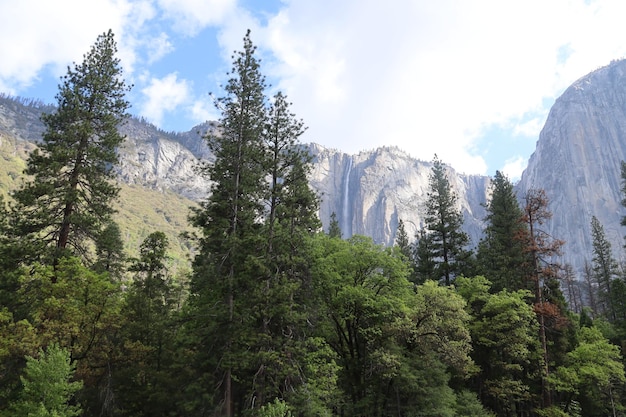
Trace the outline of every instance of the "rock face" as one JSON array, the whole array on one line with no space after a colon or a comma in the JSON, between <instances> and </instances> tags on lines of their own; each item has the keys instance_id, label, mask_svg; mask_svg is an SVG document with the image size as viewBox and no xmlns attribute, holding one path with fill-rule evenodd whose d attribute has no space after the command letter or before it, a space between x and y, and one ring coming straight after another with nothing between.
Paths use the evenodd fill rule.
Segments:
<instances>
[{"instance_id":1,"label":"rock face","mask_svg":"<svg viewBox=\"0 0 626 417\"><path fill-rule=\"evenodd\" d=\"M316 157L310 182L321 198L320 214L323 224L327 228L331 213L335 212L344 237L359 234L371 236L376 242L389 245L393 244L399 220L403 220L408 234L411 239L424 224L423 204L428 190L428 179L432 166L430 162L416 160L397 148L386 147L354 155L350 155L316 145L311 145L311 152ZM465 221L464 227L475 245L478 241L482 232L485 211L483 205L488 199L489 177L457 175L455 171L448 167L448 177L452 188L458 197L458 207L464 215Z\"/></svg>"},{"instance_id":2,"label":"rock face","mask_svg":"<svg viewBox=\"0 0 626 417\"><path fill-rule=\"evenodd\" d=\"M532 188L544 188L549 198L553 217L546 225L547 231L553 236L565 241L563 261L580 270L586 260L591 260L592 250L590 225L591 217L595 215L604 227L607 237L611 242L616 259L623 259L623 236L626 232L619 222L626 211L621 205L621 190L620 162L626 159L626 60L614 62L583 77L570 86L556 101L551 110L533 153L517 187L519 197L523 197L525 190Z\"/></svg>"},{"instance_id":3,"label":"rock face","mask_svg":"<svg viewBox=\"0 0 626 417\"><path fill-rule=\"evenodd\" d=\"M119 178L124 182L130 184L136 184L159 190L170 190L180 195L196 201L206 197L209 186L208 181L198 175L195 169L199 160L210 161L212 157L202 137L215 129L215 125L208 123L197 126L189 132L176 134L163 132L151 125L133 119L121 129L126 136L126 140L119 152L120 162L117 170Z\"/></svg>"},{"instance_id":4,"label":"rock face","mask_svg":"<svg viewBox=\"0 0 626 417\"><path fill-rule=\"evenodd\" d=\"M312 187L321 198L320 215L324 228L328 227L331 213L336 212L344 237L359 234L371 236L377 243L393 244L398 223L402 218L411 239L423 224L422 206L427 192L431 163L416 160L397 148L384 148L352 155L312 144L308 146L315 159L310 181ZM211 161L212 157L202 137L216 129L215 123L205 123L183 133L164 132L141 120L133 118L120 129L127 139L119 152L120 162L116 172L121 181L158 190L169 190L197 202L207 196L210 184L195 172L199 161ZM458 206L465 218L465 228L475 245L478 241L482 230L485 211L481 205L487 201L488 177L463 176L448 168L449 180L458 197ZM32 105L0 96L0 135L3 131L25 142L33 143L40 140L43 126L38 119L42 112L55 110L50 106Z\"/></svg>"}]
</instances>

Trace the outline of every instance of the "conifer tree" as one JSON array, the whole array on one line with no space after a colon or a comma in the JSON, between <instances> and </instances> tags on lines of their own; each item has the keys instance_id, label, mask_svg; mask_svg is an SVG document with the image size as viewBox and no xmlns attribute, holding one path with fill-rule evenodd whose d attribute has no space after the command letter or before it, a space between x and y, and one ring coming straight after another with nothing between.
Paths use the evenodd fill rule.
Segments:
<instances>
[{"instance_id":1,"label":"conifer tree","mask_svg":"<svg viewBox=\"0 0 626 417\"><path fill-rule=\"evenodd\" d=\"M123 342L121 358L115 373L115 383L123 416L165 416L173 412L174 405L172 399L172 365L176 327L174 317L175 302L172 292L172 284L166 264L167 256L168 240L164 232L153 232L144 239L140 246L139 257L133 260L128 270L132 274L133 280L125 294L125 301L122 311L125 321L120 331Z\"/></svg>"},{"instance_id":2,"label":"conifer tree","mask_svg":"<svg viewBox=\"0 0 626 417\"><path fill-rule=\"evenodd\" d=\"M233 407L242 407L245 395L237 384L245 379L243 375L251 365L245 347L254 315L247 304L248 290L253 279L247 262L250 256L258 256L262 251L259 220L265 216L263 200L267 193L265 176L268 163L263 137L267 116L264 92L265 82L261 72L249 31L244 38L244 48L233 57L233 68L225 88L226 95L218 99L216 104L222 112L219 133L211 134L206 140L216 162L202 166L201 173L213 182L210 195L191 216L191 223L200 229L199 251L194 261L194 274L192 278L192 290L196 295L193 300L197 321L211 316L211 323L197 322L199 328L211 334L209 344L202 349L213 353L207 358L204 367L218 379L208 386L218 387L214 403L221 404L221 415L233 416Z\"/></svg>"},{"instance_id":3,"label":"conifer tree","mask_svg":"<svg viewBox=\"0 0 626 417\"><path fill-rule=\"evenodd\" d=\"M412 252L413 268L414 272L411 277L415 283L422 284L427 280L432 280L436 279L436 275L437 261L436 261L432 242L432 238L428 232L424 229L420 229L416 234L415 240L412 246Z\"/></svg>"},{"instance_id":4,"label":"conifer tree","mask_svg":"<svg viewBox=\"0 0 626 417\"><path fill-rule=\"evenodd\" d=\"M330 216L330 222L327 234L331 237L341 238L342 237L342 233L341 228L337 219L336 213L332 212Z\"/></svg>"},{"instance_id":5,"label":"conifer tree","mask_svg":"<svg viewBox=\"0 0 626 417\"><path fill-rule=\"evenodd\" d=\"M67 251L82 256L107 223L114 210L111 205L112 200L117 197L118 187L112 183L113 168L118 162L116 149L124 139L118 132L119 125L128 117L127 110L129 106L124 94L130 89L121 78L122 72L113 33L109 31L99 36L81 64L75 64L62 79L57 96L57 110L42 117L45 128L40 148L31 153L25 173L33 177L12 195L17 203L14 210L20 213L20 222L16 226L15 233L56 249L55 258Z\"/></svg>"},{"instance_id":6,"label":"conifer tree","mask_svg":"<svg viewBox=\"0 0 626 417\"><path fill-rule=\"evenodd\" d=\"M303 122L296 119L285 96L279 92L274 97L268 112L268 118L264 135L267 159L267 175L269 186L264 201L266 212L262 227L264 254L255 258L253 268L258 272L248 287L257 287L250 293L248 302L256 307L258 314L257 323L252 323L251 331L258 334L257 343L253 349L259 353L252 359L254 376L251 389L256 402L251 406L256 409L276 397L295 401L302 382L310 376L303 372L309 337L305 330L307 321L306 309L309 302L306 293L308 286L307 241L319 228L319 220L317 216L318 200L308 183L308 176L312 157L306 148L299 144L299 137L306 131Z\"/></svg>"},{"instance_id":7,"label":"conifer tree","mask_svg":"<svg viewBox=\"0 0 626 417\"><path fill-rule=\"evenodd\" d=\"M124 246L120 229L117 223L111 220L103 229L97 237L95 241L96 261L93 266L93 269L98 272L108 272L112 277L120 279L123 273L126 257L124 251Z\"/></svg>"},{"instance_id":8,"label":"conifer tree","mask_svg":"<svg viewBox=\"0 0 626 417\"><path fill-rule=\"evenodd\" d=\"M597 284L598 292L598 301L600 301L603 312L610 321L615 321L616 317L612 296L612 285L618 274L618 265L613 256L610 242L606 238L604 228L596 217L592 215L591 224L591 230L593 250L592 267L594 280Z\"/></svg>"},{"instance_id":9,"label":"conifer tree","mask_svg":"<svg viewBox=\"0 0 626 417\"><path fill-rule=\"evenodd\" d=\"M461 272L464 261L471 255L464 249L469 241L468 235L462 230L463 216L456 206L457 196L452 190L442 162L435 155L431 172L429 176L429 189L425 206L426 210L425 223L431 245L432 255L436 262L435 279L442 279L446 285L450 284L452 279Z\"/></svg>"},{"instance_id":10,"label":"conifer tree","mask_svg":"<svg viewBox=\"0 0 626 417\"><path fill-rule=\"evenodd\" d=\"M400 251L409 261L411 258L411 244L408 237L404 223L401 218L398 223L398 226L396 231L395 244L400 250Z\"/></svg>"},{"instance_id":11,"label":"conifer tree","mask_svg":"<svg viewBox=\"0 0 626 417\"><path fill-rule=\"evenodd\" d=\"M524 235L528 233L528 228L522 220L523 214L515 195L513 186L507 177L498 170L492 181L493 190L491 199L486 207L488 213L486 217L487 224L483 238L479 243L477 256L480 272L492 282L491 291L496 292L505 289L512 291L525 288L524 278L528 275L530 263L527 255L524 254L523 247Z\"/></svg>"}]
</instances>

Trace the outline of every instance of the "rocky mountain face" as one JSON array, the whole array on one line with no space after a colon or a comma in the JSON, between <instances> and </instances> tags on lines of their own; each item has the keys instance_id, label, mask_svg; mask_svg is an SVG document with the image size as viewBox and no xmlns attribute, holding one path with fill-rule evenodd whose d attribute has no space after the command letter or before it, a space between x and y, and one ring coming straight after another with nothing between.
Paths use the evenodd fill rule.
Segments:
<instances>
[{"instance_id":1,"label":"rocky mountain face","mask_svg":"<svg viewBox=\"0 0 626 417\"><path fill-rule=\"evenodd\" d=\"M415 160L397 148L384 148L351 155L310 143L309 148L315 160L310 179L311 186L321 198L320 215L324 229L328 227L331 213L336 213L344 238L358 233L370 236L378 243L393 244L399 219L403 220L411 238L422 227L424 214L422 208L428 187L428 178L432 163ZM194 127L190 132L178 133L164 132L141 120L133 118L121 128L127 138L120 152L120 163L116 173L122 182L161 191L169 190L196 202L207 196L210 184L195 172L199 161L211 161L212 157L203 139L204 135L215 130L215 124L210 122ZM22 142L35 143L40 140L43 127L38 117L45 111L53 111L52 107L6 98L0 98L0 135L12 135ZM465 228L475 244L480 238L485 212L481 205L487 201L489 179L485 177L457 175L452 168L448 168L451 185L458 196L458 206L465 216Z\"/></svg>"},{"instance_id":2,"label":"rocky mountain face","mask_svg":"<svg viewBox=\"0 0 626 417\"><path fill-rule=\"evenodd\" d=\"M603 225L607 238L611 241L616 259L624 259L623 240L626 229L620 226L621 217L626 214L622 205L620 163L626 159L626 61L621 60L599 69L579 79L557 99L550 112L533 153L517 187L518 197L523 198L525 190L532 188L543 188L550 200L550 208L554 216L546 225L546 230L554 237L565 241L563 261L580 270L586 260L591 261L592 249L590 221L594 214Z\"/></svg>"},{"instance_id":3,"label":"rocky mountain face","mask_svg":"<svg viewBox=\"0 0 626 417\"><path fill-rule=\"evenodd\" d=\"M399 220L404 222L408 234L411 239L424 223L423 205L428 191L428 179L432 166L431 162L418 161L396 147L387 147L351 155L312 144L311 153L316 157L310 181L312 187L321 196L320 217L327 226L331 213L335 212L344 237L359 234L370 236L377 242L389 245L393 244ZM458 207L464 215L465 222L464 226L473 243L477 243L482 233L485 210L482 205L487 201L489 188L489 177L459 175L452 168L447 167L451 186L458 197Z\"/></svg>"}]
</instances>

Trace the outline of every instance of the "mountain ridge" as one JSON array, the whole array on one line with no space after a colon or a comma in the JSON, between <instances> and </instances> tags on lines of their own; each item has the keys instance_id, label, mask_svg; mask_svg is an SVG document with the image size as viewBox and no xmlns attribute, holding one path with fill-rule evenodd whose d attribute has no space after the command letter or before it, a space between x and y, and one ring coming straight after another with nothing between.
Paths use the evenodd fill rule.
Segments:
<instances>
[{"instance_id":1,"label":"mountain ridge","mask_svg":"<svg viewBox=\"0 0 626 417\"><path fill-rule=\"evenodd\" d=\"M591 258L590 218L594 214L604 226L618 260L623 240L620 222L623 211L621 201L620 162L626 159L626 61L621 59L580 78L555 101L537 141L537 145L515 189L522 204L525 191L531 188L543 188L548 195L553 218L546 226L548 232L555 237L566 241L563 260L581 271L585 260ZM326 230L332 213L336 214L344 237L359 234L371 236L375 242L388 245L393 244L398 221L402 219L411 238L424 224L423 204L427 193L431 162L417 159L394 145L351 154L312 143L306 144L314 159L309 185L320 195L320 218ZM143 187L161 194L174 193L192 206L207 196L210 189L210 182L199 175L196 170L199 161L212 161L212 156L203 137L209 132L216 133L217 122L204 122L185 132L164 132L144 120L133 117L120 130L128 138L119 150L120 163L116 170L121 183L131 187ZM38 119L44 111L50 111L55 108L32 100L11 98L0 94L0 145L10 139L15 143L11 158L23 159L40 138L44 127ZM489 176L459 174L446 164L451 187L458 197L458 208L464 216L464 229L470 237L472 246L476 245L482 235L486 213L485 206L491 193ZM14 181L16 170L6 175ZM16 184L0 184L5 190Z\"/></svg>"}]
</instances>

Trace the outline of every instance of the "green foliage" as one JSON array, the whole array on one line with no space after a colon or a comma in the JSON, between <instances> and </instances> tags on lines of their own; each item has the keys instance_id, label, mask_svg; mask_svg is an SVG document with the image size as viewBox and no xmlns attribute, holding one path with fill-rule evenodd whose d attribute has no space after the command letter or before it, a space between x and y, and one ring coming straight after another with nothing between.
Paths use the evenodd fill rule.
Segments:
<instances>
[{"instance_id":1,"label":"green foliage","mask_svg":"<svg viewBox=\"0 0 626 417\"><path fill-rule=\"evenodd\" d=\"M411 286L407 279L407 268L400 256L391 249L375 245L369 237L354 236L346 241L321 235L317 238L314 255L313 275L316 298L320 302L318 315L320 319L321 334L336 353L340 367L339 384L345 395L345 412L349 416L375 412L371 409L377 401L377 397L385 394L387 384L399 373L402 353L399 348L397 335L409 322L408 309L411 296Z\"/></svg>"},{"instance_id":2,"label":"green foliage","mask_svg":"<svg viewBox=\"0 0 626 417\"><path fill-rule=\"evenodd\" d=\"M398 223L398 226L396 231L395 244L400 250L403 255L408 259L411 259L411 247L408 235L403 221L400 219Z\"/></svg>"},{"instance_id":3,"label":"green foliage","mask_svg":"<svg viewBox=\"0 0 626 417\"><path fill-rule=\"evenodd\" d=\"M261 417L292 417L292 414L290 408L283 400L276 399L272 402L262 406L255 414L256 416Z\"/></svg>"},{"instance_id":4,"label":"green foliage","mask_svg":"<svg viewBox=\"0 0 626 417\"><path fill-rule=\"evenodd\" d=\"M567 354L566 364L558 368L554 374L550 376L551 383L558 392L570 394L563 406L566 411L571 402L578 398L582 409L582 415L589 416L614 415L615 410L619 405L618 393L626 380L619 347L611 344L596 327L584 327L580 329L579 338L580 343L575 349Z\"/></svg>"},{"instance_id":5,"label":"green foliage","mask_svg":"<svg viewBox=\"0 0 626 417\"><path fill-rule=\"evenodd\" d=\"M112 277L121 278L124 268L124 263L126 259L120 228L117 223L112 221L107 224L95 240L96 252L96 261L93 266L93 269L99 272L108 272Z\"/></svg>"},{"instance_id":6,"label":"green foliage","mask_svg":"<svg viewBox=\"0 0 626 417\"><path fill-rule=\"evenodd\" d=\"M492 291L497 292L503 289L513 291L527 288L526 280L530 261L523 248L528 229L522 220L522 211L516 198L512 184L505 175L497 171L492 181L493 190L491 199L486 207L487 211L486 221L487 225L484 232L484 236L479 243L477 257L480 270L492 283Z\"/></svg>"},{"instance_id":7,"label":"green foliage","mask_svg":"<svg viewBox=\"0 0 626 417\"><path fill-rule=\"evenodd\" d=\"M479 390L485 393L486 404L499 413L509 413L521 408L531 399L532 392L531 387L532 377L529 373L532 368L532 362L536 360L538 325L533 308L529 305L530 293L524 290L512 292L504 290L494 294L489 293L490 282L481 276L472 278L459 278L456 283L460 294L464 296L473 312L474 319L470 326L474 349L472 355L476 363L480 367Z\"/></svg>"},{"instance_id":8,"label":"green foliage","mask_svg":"<svg viewBox=\"0 0 626 417\"><path fill-rule=\"evenodd\" d=\"M612 289L613 283L616 279L618 271L618 265L613 255L611 245L607 239L602 225L596 217L592 215L591 226L591 233L593 249L592 268L594 281L597 283L597 292L596 297L600 311L611 321L615 321L617 317L614 301L619 301L614 296Z\"/></svg>"},{"instance_id":9,"label":"green foliage","mask_svg":"<svg viewBox=\"0 0 626 417\"><path fill-rule=\"evenodd\" d=\"M111 204L118 193L118 187L111 181L114 177L113 168L117 161L116 149L124 139L118 132L118 125L129 116L126 112L129 105L124 96L128 89L121 77L121 64L115 56L117 49L112 31L99 36L81 64L77 64L64 76L57 95L58 106L56 112L41 117L46 128L41 146L30 154L25 174L32 177L13 193L16 204L13 210L20 215L14 233L23 237L44 242L53 252L55 259L63 255L66 250L78 256L84 256L114 211Z\"/></svg>"},{"instance_id":10,"label":"green foliage","mask_svg":"<svg viewBox=\"0 0 626 417\"><path fill-rule=\"evenodd\" d=\"M114 373L115 384L118 389L120 406L119 414L130 416L165 416L174 411L177 404L174 400L172 393L175 389L175 382L179 380L173 377L176 333L178 329L175 314L177 303L165 263L167 256L168 240L163 232L153 232L142 242L139 258L132 260L129 270L132 274L133 281L126 293L122 313L125 320L120 330L123 342L118 368Z\"/></svg>"},{"instance_id":11,"label":"green foliage","mask_svg":"<svg viewBox=\"0 0 626 417\"><path fill-rule=\"evenodd\" d=\"M80 397L92 406L102 406L100 394L107 387L111 357L116 345L115 337L122 323L121 311L121 293L120 284L112 281L106 273L97 273L85 267L78 258L60 258L56 266L33 265L30 274L22 276L19 296L21 301L29 306L29 321L36 330L37 341L40 347L54 343L70 351L72 359L77 361L77 377L86 383Z\"/></svg>"},{"instance_id":12,"label":"green foliage","mask_svg":"<svg viewBox=\"0 0 626 417\"><path fill-rule=\"evenodd\" d=\"M452 279L463 272L470 255L464 247L469 243L469 236L462 230L463 220L462 213L456 208L457 196L452 190L443 163L435 156L431 173L429 177L429 188L425 205L425 225L427 232L429 257L435 261L435 267L431 279L442 280L446 285L450 285Z\"/></svg>"},{"instance_id":13,"label":"green foliage","mask_svg":"<svg viewBox=\"0 0 626 417\"><path fill-rule=\"evenodd\" d=\"M480 402L475 394L465 389L456 394L455 416L460 417L495 417L495 414L486 410Z\"/></svg>"},{"instance_id":14,"label":"green foliage","mask_svg":"<svg viewBox=\"0 0 626 417\"><path fill-rule=\"evenodd\" d=\"M340 238L342 237L342 233L341 228L337 219L336 213L332 212L330 216L330 222L327 234L331 237Z\"/></svg>"},{"instance_id":15,"label":"green foliage","mask_svg":"<svg viewBox=\"0 0 626 417\"><path fill-rule=\"evenodd\" d=\"M71 381L75 368L71 361L69 351L61 348L55 344L51 344L45 351L40 349L37 358L31 357L26 357L26 367L21 378L23 389L20 400L13 407L14 416L19 417L73 417L83 414L80 406L70 404L72 397L83 386L81 381Z\"/></svg>"}]
</instances>

